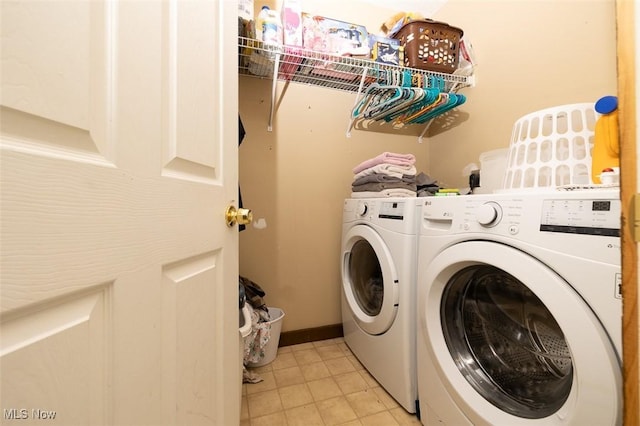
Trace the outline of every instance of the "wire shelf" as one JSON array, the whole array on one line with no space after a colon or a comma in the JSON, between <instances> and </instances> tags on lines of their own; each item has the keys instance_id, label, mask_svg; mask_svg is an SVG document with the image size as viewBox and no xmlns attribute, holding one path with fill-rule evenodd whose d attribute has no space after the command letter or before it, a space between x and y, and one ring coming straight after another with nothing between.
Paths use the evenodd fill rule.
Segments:
<instances>
[{"instance_id":1,"label":"wire shelf","mask_svg":"<svg viewBox=\"0 0 640 426\"><path fill-rule=\"evenodd\" d=\"M247 76L271 80L271 103L267 130L272 131L273 118L275 109L276 85L277 81L292 82L349 92L356 93L356 103L371 85L416 87L421 88L434 88L446 92L455 92L462 88L475 85L474 76L449 74L379 63L365 58L335 55L297 47L268 44L258 40L238 36L239 74ZM348 138L355 123L354 118L350 118L347 133ZM418 138L420 143L432 120L431 119Z\"/></svg>"},{"instance_id":2,"label":"wire shelf","mask_svg":"<svg viewBox=\"0 0 640 426\"><path fill-rule=\"evenodd\" d=\"M239 74L254 77L272 79L277 73L277 80L293 82L356 93L364 90L373 83L384 85L403 85L403 80L410 77L411 83L406 85L417 87L429 87L430 81L435 78L445 81L445 91L456 91L464 87L473 86L473 76L455 75L384 64L367 59L347 56L340 56L288 46L266 44L254 39L239 37Z\"/></svg>"}]
</instances>

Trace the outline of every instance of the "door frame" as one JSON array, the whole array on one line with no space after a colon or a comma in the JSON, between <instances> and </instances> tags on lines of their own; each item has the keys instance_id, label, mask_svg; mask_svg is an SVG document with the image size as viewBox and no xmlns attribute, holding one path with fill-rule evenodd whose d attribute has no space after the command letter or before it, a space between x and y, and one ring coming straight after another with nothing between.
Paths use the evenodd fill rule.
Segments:
<instances>
[{"instance_id":1,"label":"door frame","mask_svg":"<svg viewBox=\"0 0 640 426\"><path fill-rule=\"evenodd\" d=\"M623 332L623 370L624 402L623 423L629 425L640 424L640 372L638 355L640 351L638 308L639 304L638 291L638 252L637 243L634 239L635 214L633 204L635 195L638 191L637 161L637 135L638 115L636 107L637 81L636 61L638 51L637 36L638 17L636 13L634 0L616 0L617 56L620 142L622 221L621 235L622 257Z\"/></svg>"}]
</instances>

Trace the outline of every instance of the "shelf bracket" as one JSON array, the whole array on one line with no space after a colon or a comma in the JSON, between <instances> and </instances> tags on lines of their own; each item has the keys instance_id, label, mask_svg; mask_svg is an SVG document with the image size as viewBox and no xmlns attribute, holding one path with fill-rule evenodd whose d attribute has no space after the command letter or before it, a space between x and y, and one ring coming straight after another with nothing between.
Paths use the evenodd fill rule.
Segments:
<instances>
[{"instance_id":1,"label":"shelf bracket","mask_svg":"<svg viewBox=\"0 0 640 426\"><path fill-rule=\"evenodd\" d=\"M360 100L361 95L364 87L364 84L369 68L365 66L363 70L358 90L356 94L355 101L352 110L350 114L350 118L346 134L346 137L349 138L351 137L351 131L353 127L355 121L355 117L353 115L353 110Z\"/></svg>"},{"instance_id":2,"label":"shelf bracket","mask_svg":"<svg viewBox=\"0 0 640 426\"><path fill-rule=\"evenodd\" d=\"M278 76L280 60L280 53L275 53L274 68L272 80L271 102L270 109L268 127L267 129L270 133L273 129L273 119L275 106L275 102L277 87Z\"/></svg>"},{"instance_id":3,"label":"shelf bracket","mask_svg":"<svg viewBox=\"0 0 640 426\"><path fill-rule=\"evenodd\" d=\"M421 133L418 138L418 143L422 143L423 142L423 138L429 128L433 122L433 119L430 119Z\"/></svg>"}]
</instances>

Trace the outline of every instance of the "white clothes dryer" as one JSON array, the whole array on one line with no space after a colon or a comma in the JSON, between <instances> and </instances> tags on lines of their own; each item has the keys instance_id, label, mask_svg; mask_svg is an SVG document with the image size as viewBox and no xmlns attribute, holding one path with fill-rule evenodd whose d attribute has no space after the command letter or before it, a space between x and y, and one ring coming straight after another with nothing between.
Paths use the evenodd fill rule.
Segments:
<instances>
[{"instance_id":1,"label":"white clothes dryer","mask_svg":"<svg viewBox=\"0 0 640 426\"><path fill-rule=\"evenodd\" d=\"M615 190L590 190L516 194L495 194L423 199L420 228L417 293L417 364L421 419L424 425L620 425L622 420L621 333L620 199Z\"/></svg>"},{"instance_id":2,"label":"white clothes dryer","mask_svg":"<svg viewBox=\"0 0 640 426\"><path fill-rule=\"evenodd\" d=\"M415 285L417 249L417 212L420 202L418 198L378 198L374 199L345 199L343 212L342 255L342 316L344 340L358 360L390 395L408 412L415 413L417 406L417 382L415 358Z\"/></svg>"}]
</instances>

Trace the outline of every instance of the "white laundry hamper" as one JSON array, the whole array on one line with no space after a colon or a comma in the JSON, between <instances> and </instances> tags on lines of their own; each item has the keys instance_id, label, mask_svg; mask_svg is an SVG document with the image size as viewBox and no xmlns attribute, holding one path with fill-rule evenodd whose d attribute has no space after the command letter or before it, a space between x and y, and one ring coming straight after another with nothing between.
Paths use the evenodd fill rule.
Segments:
<instances>
[{"instance_id":1,"label":"white laundry hamper","mask_svg":"<svg viewBox=\"0 0 640 426\"><path fill-rule=\"evenodd\" d=\"M242 384L243 370L244 341L250 334L252 326L251 321L251 316L248 308L245 304L239 311L239 359L238 365L239 369L239 376ZM242 400L242 387L240 386L239 400Z\"/></svg>"},{"instance_id":2,"label":"white laundry hamper","mask_svg":"<svg viewBox=\"0 0 640 426\"><path fill-rule=\"evenodd\" d=\"M264 356L260 361L247 363L247 366L252 368L264 366L275 360L279 343L282 326L282 321L285 315L284 311L282 309L273 307L268 307L269 315L271 319L268 323L271 325L270 333L270 337L264 348Z\"/></svg>"},{"instance_id":3,"label":"white laundry hamper","mask_svg":"<svg viewBox=\"0 0 640 426\"><path fill-rule=\"evenodd\" d=\"M593 147L595 127L597 116L593 103L577 103L549 108L526 115L517 120L513 127L508 160L504 178L503 191L515 191L549 189L569 185L591 185L591 168L592 162L591 151Z\"/></svg>"}]
</instances>

